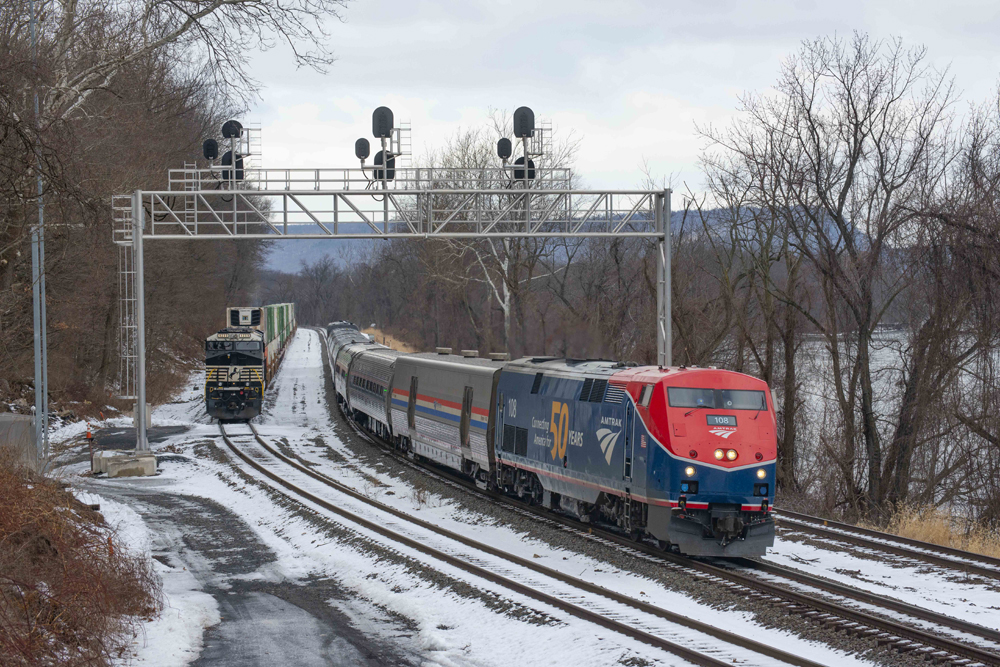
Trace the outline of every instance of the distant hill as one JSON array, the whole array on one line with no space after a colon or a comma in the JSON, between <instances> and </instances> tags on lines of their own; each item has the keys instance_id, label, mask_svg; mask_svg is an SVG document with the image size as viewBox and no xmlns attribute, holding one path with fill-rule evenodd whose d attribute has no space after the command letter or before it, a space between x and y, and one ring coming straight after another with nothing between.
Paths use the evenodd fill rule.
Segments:
<instances>
[{"instance_id":1,"label":"distant hill","mask_svg":"<svg viewBox=\"0 0 1000 667\"><path fill-rule=\"evenodd\" d=\"M328 254L339 265L345 265L351 255L365 254L373 244L385 242L379 240L357 239L319 239L315 240L296 240L274 241L265 262L265 269L281 273L296 274L300 271L303 262L311 265Z\"/></svg>"},{"instance_id":2,"label":"distant hill","mask_svg":"<svg viewBox=\"0 0 1000 667\"><path fill-rule=\"evenodd\" d=\"M265 263L265 270L281 273L298 274L303 262L311 264L328 254L340 267L348 264L352 256L356 258L360 255L366 255L374 245L387 241L372 239L320 239L275 241L272 245ZM688 222L688 234L699 234L701 230L700 223L693 213ZM717 210L706 211L709 220L713 222L724 220L725 211ZM671 216L674 229L678 228L683 215L682 211L673 211ZM362 224L357 231L368 231ZM644 216L640 213L634 219L641 220Z\"/></svg>"}]
</instances>

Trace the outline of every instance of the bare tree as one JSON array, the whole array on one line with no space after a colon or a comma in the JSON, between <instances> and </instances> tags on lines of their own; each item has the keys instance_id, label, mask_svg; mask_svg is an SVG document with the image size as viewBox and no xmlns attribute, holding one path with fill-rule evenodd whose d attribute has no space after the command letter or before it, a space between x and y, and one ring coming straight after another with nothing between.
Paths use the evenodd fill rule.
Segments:
<instances>
[{"instance_id":1,"label":"bare tree","mask_svg":"<svg viewBox=\"0 0 1000 667\"><path fill-rule=\"evenodd\" d=\"M909 242L923 220L920 208L931 199L953 159L949 110L955 98L948 78L926 65L924 48L906 49L899 39L881 43L858 33L850 40L831 38L811 41L785 63L774 95L749 95L740 104L747 118L724 132L705 130L718 152L739 156L743 184L774 184L763 189L778 194L783 224L788 226L787 248L808 263L820 284L824 305L818 309L787 293L783 298L826 337L833 364L835 388L848 446L846 461L865 462L864 495L870 508L880 508L888 495L883 479L884 454L872 374L873 336L913 273L887 270L886 256ZM863 450L858 457L853 451L856 414ZM750 205L765 208L770 202L758 199ZM726 170L725 158L713 164ZM853 465L845 473L853 480Z\"/></svg>"},{"instance_id":2,"label":"bare tree","mask_svg":"<svg viewBox=\"0 0 1000 667\"><path fill-rule=\"evenodd\" d=\"M466 283L477 282L486 287L489 296L501 311L503 319L503 345L506 350L524 351L527 345L530 307L528 303L534 282L544 277L537 274L542 260L554 245L546 239L502 237L471 240L457 240L446 242L451 259L448 271L437 276L441 280L455 282L454 266L463 266L466 274L460 279ZM496 141L502 137L511 138L513 132L511 119L506 113L495 111L488 129L477 128L458 132L440 152L429 159L436 168L455 170L456 178L450 186L455 188L496 187L498 194L485 204L500 212L515 204L516 190L510 190L495 182L484 184L481 179L464 180L468 174L487 168L500 166L495 151ZM572 136L564 141L553 142L553 154L546 156L538 169L556 169L570 166L578 145ZM449 209L448 197L442 196L434 209L445 210ZM519 327L516 337L514 333L515 321ZM498 232L511 222L498 226Z\"/></svg>"}]
</instances>

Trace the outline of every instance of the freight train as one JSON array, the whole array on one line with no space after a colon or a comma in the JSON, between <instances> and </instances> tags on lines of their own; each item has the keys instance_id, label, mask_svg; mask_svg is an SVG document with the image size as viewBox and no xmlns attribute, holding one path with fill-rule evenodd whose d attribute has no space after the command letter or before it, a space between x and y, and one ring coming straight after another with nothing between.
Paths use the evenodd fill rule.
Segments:
<instances>
[{"instance_id":1,"label":"freight train","mask_svg":"<svg viewBox=\"0 0 1000 667\"><path fill-rule=\"evenodd\" d=\"M339 322L327 326L327 346L339 405L344 413L397 449L461 473L480 485L586 521L611 524L634 539L655 539L660 547L694 556L735 557L763 555L774 540L773 500L776 457L775 409L766 383L751 376L715 368L634 366L612 361L530 357L507 362L505 354L479 358L476 351L405 354L375 343L349 323Z\"/></svg>"},{"instance_id":2,"label":"freight train","mask_svg":"<svg viewBox=\"0 0 1000 667\"><path fill-rule=\"evenodd\" d=\"M257 307L229 307L226 312L226 328L208 337L205 344L205 362L206 366L205 391L206 410L210 416L222 420L248 420L260 414L265 391L277 371L287 345L296 329L294 304L287 303Z\"/></svg>"}]
</instances>

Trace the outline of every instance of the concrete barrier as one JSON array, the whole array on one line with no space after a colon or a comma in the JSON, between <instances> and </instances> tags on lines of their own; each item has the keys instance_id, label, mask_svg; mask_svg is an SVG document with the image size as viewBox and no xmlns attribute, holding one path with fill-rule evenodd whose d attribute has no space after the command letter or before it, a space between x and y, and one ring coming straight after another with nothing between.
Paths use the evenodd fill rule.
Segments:
<instances>
[{"instance_id":1,"label":"concrete barrier","mask_svg":"<svg viewBox=\"0 0 1000 667\"><path fill-rule=\"evenodd\" d=\"M39 458L34 439L34 418L30 415L22 415L7 413L0 413L0 446L10 451L15 460L37 472L39 471Z\"/></svg>"},{"instance_id":2,"label":"concrete barrier","mask_svg":"<svg viewBox=\"0 0 1000 667\"><path fill-rule=\"evenodd\" d=\"M105 473L109 478L135 476L151 476L156 474L156 457L151 454L137 455L133 452L116 450L95 451L92 464L92 473Z\"/></svg>"}]
</instances>

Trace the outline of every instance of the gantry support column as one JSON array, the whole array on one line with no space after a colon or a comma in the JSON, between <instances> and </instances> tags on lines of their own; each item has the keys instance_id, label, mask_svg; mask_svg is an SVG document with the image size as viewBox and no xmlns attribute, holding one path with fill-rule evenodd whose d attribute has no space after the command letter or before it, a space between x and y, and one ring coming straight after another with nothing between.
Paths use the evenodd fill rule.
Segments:
<instances>
[{"instance_id":1,"label":"gantry support column","mask_svg":"<svg viewBox=\"0 0 1000 667\"><path fill-rule=\"evenodd\" d=\"M657 364L662 367L672 366L671 279L671 262L672 258L671 241L671 217L670 190L666 189L658 197L659 201L656 207L656 229L659 234L656 242L657 300Z\"/></svg>"},{"instance_id":2,"label":"gantry support column","mask_svg":"<svg viewBox=\"0 0 1000 667\"><path fill-rule=\"evenodd\" d=\"M144 295L144 257L143 253L144 209L142 205L142 190L136 190L133 195L132 206L136 311L136 405L135 409L136 443L136 454L149 453L149 449L146 430L146 393Z\"/></svg>"}]
</instances>

